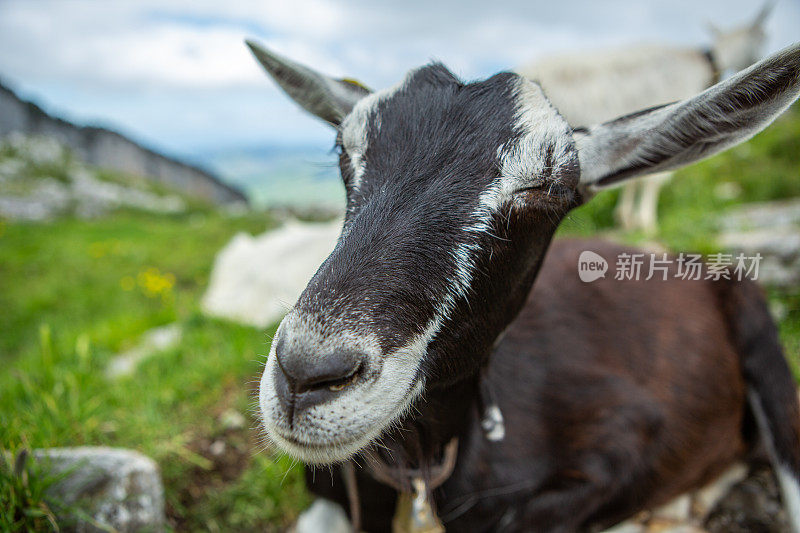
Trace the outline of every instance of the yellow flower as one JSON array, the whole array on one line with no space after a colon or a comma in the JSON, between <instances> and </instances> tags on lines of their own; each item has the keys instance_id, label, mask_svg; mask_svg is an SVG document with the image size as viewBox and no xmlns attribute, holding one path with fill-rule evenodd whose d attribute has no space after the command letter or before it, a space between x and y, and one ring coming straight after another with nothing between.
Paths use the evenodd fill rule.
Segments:
<instances>
[{"instance_id":1,"label":"yellow flower","mask_svg":"<svg viewBox=\"0 0 800 533\"><path fill-rule=\"evenodd\" d=\"M137 280L138 284L143 290L148 297L155 297L159 295L165 295L170 292L175 283L175 276L170 273L161 273L156 267L149 267L137 274Z\"/></svg>"}]
</instances>

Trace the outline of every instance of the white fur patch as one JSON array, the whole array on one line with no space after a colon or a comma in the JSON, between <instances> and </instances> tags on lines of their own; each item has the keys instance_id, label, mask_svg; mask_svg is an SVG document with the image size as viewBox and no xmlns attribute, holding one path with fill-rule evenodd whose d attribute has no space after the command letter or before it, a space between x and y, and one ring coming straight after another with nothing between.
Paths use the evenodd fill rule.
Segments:
<instances>
[{"instance_id":1,"label":"white fur patch","mask_svg":"<svg viewBox=\"0 0 800 533\"><path fill-rule=\"evenodd\" d=\"M541 185L547 177L560 175L560 165L572 163L574 159L571 153L574 149L570 127L550 103L540 87L536 84L520 77L515 91L517 108L515 116L515 129L521 134L516 142L503 145L498 150L501 171L500 182L500 192L496 197L496 204L492 207L496 212L503 203L511 199L515 191L528 187ZM556 168L546 168L547 159L546 154L549 150L552 154L550 160Z\"/></svg>"},{"instance_id":2,"label":"white fur patch","mask_svg":"<svg viewBox=\"0 0 800 533\"><path fill-rule=\"evenodd\" d=\"M504 418L501 411L497 405L491 405L485 410L483 419L481 421L481 426L485 433L487 440L494 442L498 442L503 440L505 436L505 429Z\"/></svg>"},{"instance_id":3,"label":"white fur patch","mask_svg":"<svg viewBox=\"0 0 800 533\"><path fill-rule=\"evenodd\" d=\"M777 477L780 485L782 499L786 510L789 517L789 521L793 529L794 533L800 533L800 486L796 477L786 467L779 465L776 470Z\"/></svg>"},{"instance_id":4,"label":"white fur patch","mask_svg":"<svg viewBox=\"0 0 800 533\"><path fill-rule=\"evenodd\" d=\"M501 184L499 180L495 180L488 189L480 195L478 205L472 215L470 223L462 228L468 240L459 244L451 251L456 267L456 272L447 284L448 289L438 307L436 316L429 324L429 329L436 322L435 332L438 332L439 327L455 308L458 299L465 297L472 283L475 266L475 255L480 249L477 237L491 230L493 217L497 211L500 204Z\"/></svg>"},{"instance_id":5,"label":"white fur patch","mask_svg":"<svg viewBox=\"0 0 800 533\"><path fill-rule=\"evenodd\" d=\"M380 102L388 99L403 88L412 71L399 83L393 86L370 94L359 101L345 118L341 125L343 147L350 159L353 172L352 188L359 190L366 167L365 155L368 148L368 129L370 120L374 115L374 127L380 129L380 117L377 113L377 107Z\"/></svg>"},{"instance_id":6,"label":"white fur patch","mask_svg":"<svg viewBox=\"0 0 800 533\"><path fill-rule=\"evenodd\" d=\"M376 100L372 100L372 96L368 96L360 101L354 108L342 124L342 139L343 147L350 159L353 173L353 187L359 190L366 165L365 156L368 146L367 128L369 119L375 106Z\"/></svg>"}]
</instances>

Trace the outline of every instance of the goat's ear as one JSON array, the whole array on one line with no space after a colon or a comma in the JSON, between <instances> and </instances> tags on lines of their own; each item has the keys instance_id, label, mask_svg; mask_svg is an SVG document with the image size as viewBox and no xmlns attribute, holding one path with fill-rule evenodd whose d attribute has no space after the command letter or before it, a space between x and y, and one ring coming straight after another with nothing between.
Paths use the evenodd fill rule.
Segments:
<instances>
[{"instance_id":1,"label":"goat's ear","mask_svg":"<svg viewBox=\"0 0 800 533\"><path fill-rule=\"evenodd\" d=\"M659 171L677 168L710 156L746 140L763 129L794 101L800 92L800 44L796 44L777 53L690 99L642 111L584 129L577 129L574 133L581 169L581 186L588 191L623 180Z\"/></svg>"},{"instance_id":2,"label":"goat's ear","mask_svg":"<svg viewBox=\"0 0 800 533\"><path fill-rule=\"evenodd\" d=\"M723 33L723 32L717 25L710 21L705 21L705 25L709 33L715 38Z\"/></svg>"},{"instance_id":3,"label":"goat's ear","mask_svg":"<svg viewBox=\"0 0 800 533\"><path fill-rule=\"evenodd\" d=\"M767 0L751 24L751 28L757 29L758 28L763 28L765 22L768 17L773 9L775 5L775 0Z\"/></svg>"},{"instance_id":4,"label":"goat's ear","mask_svg":"<svg viewBox=\"0 0 800 533\"><path fill-rule=\"evenodd\" d=\"M338 126L359 100L370 93L370 90L355 80L347 79L335 79L324 75L272 52L250 40L245 40L246 44L263 67L286 93L305 110L334 126Z\"/></svg>"}]
</instances>

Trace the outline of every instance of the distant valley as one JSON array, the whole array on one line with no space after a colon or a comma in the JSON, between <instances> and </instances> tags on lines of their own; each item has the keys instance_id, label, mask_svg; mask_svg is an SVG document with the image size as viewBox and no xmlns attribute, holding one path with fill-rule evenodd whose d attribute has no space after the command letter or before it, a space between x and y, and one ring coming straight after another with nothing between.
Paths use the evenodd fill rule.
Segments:
<instances>
[{"instance_id":1,"label":"distant valley","mask_svg":"<svg viewBox=\"0 0 800 533\"><path fill-rule=\"evenodd\" d=\"M344 190L339 177L336 156L330 151L315 146L260 146L206 151L198 161L201 165L212 170L227 182L244 191L254 206L270 207L283 206L298 208L315 206L328 210L343 210L345 201Z\"/></svg>"}]
</instances>

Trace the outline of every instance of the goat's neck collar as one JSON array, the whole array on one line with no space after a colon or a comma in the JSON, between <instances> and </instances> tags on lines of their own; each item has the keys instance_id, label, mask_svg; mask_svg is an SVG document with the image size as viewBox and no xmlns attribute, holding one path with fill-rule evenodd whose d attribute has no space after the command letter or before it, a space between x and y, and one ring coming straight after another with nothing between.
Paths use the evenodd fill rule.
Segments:
<instances>
[{"instance_id":1,"label":"goat's neck collar","mask_svg":"<svg viewBox=\"0 0 800 533\"><path fill-rule=\"evenodd\" d=\"M496 442L504 439L505 430L502 412L491 386L482 371L476 375L470 376L446 387L428 389L410 414L365 455L371 455L373 464L382 463L384 471L393 470L409 472L426 472L430 474L447 462L448 448L454 440L463 435L471 425L475 423L476 415L486 440ZM382 481L380 474L375 479ZM403 483L407 489L410 483Z\"/></svg>"},{"instance_id":2,"label":"goat's neck collar","mask_svg":"<svg viewBox=\"0 0 800 533\"><path fill-rule=\"evenodd\" d=\"M413 466L402 460L398 461L390 454L382 454L374 449L366 451L363 455L367 469L374 479L391 487L400 492L413 492L415 479L424 479L428 490L433 490L443 484L451 475L455 465L458 447L458 432L438 449L434 446L428 448L427 453L419 441L422 431L411 431L406 440L415 442L404 442L405 451L414 450L422 456ZM479 417L481 428L486 439L493 442L502 441L505 436L504 418L495 397L494 392L486 379L479 379L476 393L477 401L473 404Z\"/></svg>"},{"instance_id":3,"label":"goat's neck collar","mask_svg":"<svg viewBox=\"0 0 800 533\"><path fill-rule=\"evenodd\" d=\"M376 480L400 492L394 522L406 525L409 531L443 532L444 528L436 514L432 498L433 491L446 482L453 473L457 460L459 436L470 423L470 418L476 414L472 409L476 409L486 438L492 441L502 440L504 433L503 419L490 386L481 373L448 387L441 387L428 392L422 405L417 408L418 415L409 418L378 446L361 453L366 471ZM344 465L343 471L354 529L359 530L361 524L360 501L352 460Z\"/></svg>"},{"instance_id":4,"label":"goat's neck collar","mask_svg":"<svg viewBox=\"0 0 800 533\"><path fill-rule=\"evenodd\" d=\"M416 480L422 480L427 490L431 491L439 487L451 476L456 463L458 447L458 437L453 437L443 448L441 456L418 468L407 468L403 465L389 464L378 454L373 451L369 451L364 454L366 468L374 479L400 492L409 493L417 491Z\"/></svg>"}]
</instances>

